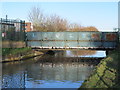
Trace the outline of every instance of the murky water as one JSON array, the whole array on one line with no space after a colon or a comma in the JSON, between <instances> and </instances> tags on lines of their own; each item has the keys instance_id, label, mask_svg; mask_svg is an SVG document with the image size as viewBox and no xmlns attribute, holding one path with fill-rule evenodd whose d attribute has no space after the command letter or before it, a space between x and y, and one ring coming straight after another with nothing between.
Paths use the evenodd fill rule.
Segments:
<instances>
[{"instance_id":1,"label":"murky water","mask_svg":"<svg viewBox=\"0 0 120 90\"><path fill-rule=\"evenodd\" d=\"M92 55L93 57L95 54L95 58L98 54L98 56L105 57L105 51L101 51L87 52L87 54L83 54L86 52L82 51L82 53L79 51L54 51L57 52L53 55L45 55L41 58L42 57L35 57L35 58L23 61L16 62L6 63L3 64L3 78L2 83L3 81L2 87L5 88L79 88L84 81L86 79L87 79L92 72L94 68L99 62L99 60L94 60L94 61L91 59L87 60L83 60L79 58L83 56L88 56L88 57ZM88 54L89 52L90 54L90 55Z\"/></svg>"}]
</instances>

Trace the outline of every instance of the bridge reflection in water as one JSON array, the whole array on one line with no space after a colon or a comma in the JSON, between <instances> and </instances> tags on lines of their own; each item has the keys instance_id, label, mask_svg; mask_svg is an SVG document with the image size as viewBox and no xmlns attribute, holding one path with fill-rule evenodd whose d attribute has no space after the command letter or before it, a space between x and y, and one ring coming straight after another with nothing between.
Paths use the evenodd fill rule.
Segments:
<instances>
[{"instance_id":1,"label":"bridge reflection in water","mask_svg":"<svg viewBox=\"0 0 120 90\"><path fill-rule=\"evenodd\" d=\"M99 63L99 60L94 60L94 61L91 59L82 61L79 57L83 55L86 56L89 54L80 53L80 51L55 51L57 52L53 55L48 54L42 57L36 57L30 60L23 61L10 63L4 63L3 66L3 83L2 87L5 88L79 88L80 86L83 82L92 72L94 68L95 65ZM96 55L98 51L95 51L90 54L91 55ZM103 52L103 57L105 57L105 51L100 51ZM85 52L89 52L91 51L87 51ZM75 55L77 52L77 56ZM84 52L86 51L81 51Z\"/></svg>"}]
</instances>

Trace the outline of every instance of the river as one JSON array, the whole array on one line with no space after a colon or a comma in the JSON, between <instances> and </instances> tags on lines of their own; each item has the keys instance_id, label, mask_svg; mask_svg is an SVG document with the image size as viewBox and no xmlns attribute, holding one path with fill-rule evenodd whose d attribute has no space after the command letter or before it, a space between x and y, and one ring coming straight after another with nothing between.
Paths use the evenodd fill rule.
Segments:
<instances>
[{"instance_id":1,"label":"river","mask_svg":"<svg viewBox=\"0 0 120 90\"><path fill-rule=\"evenodd\" d=\"M81 50L77 51L73 50L69 50L65 51L55 51L55 53L47 53L46 55L40 56L26 60L22 61L13 62L7 63L3 63L2 66L3 66L2 71L2 88L72 88L76 89L80 87L84 81L86 79L89 77L95 67L100 61L100 60L96 58L102 58L106 57L106 55L105 51L97 51L91 50L93 51L87 50ZM92 59L94 57L97 59Z\"/></svg>"}]
</instances>

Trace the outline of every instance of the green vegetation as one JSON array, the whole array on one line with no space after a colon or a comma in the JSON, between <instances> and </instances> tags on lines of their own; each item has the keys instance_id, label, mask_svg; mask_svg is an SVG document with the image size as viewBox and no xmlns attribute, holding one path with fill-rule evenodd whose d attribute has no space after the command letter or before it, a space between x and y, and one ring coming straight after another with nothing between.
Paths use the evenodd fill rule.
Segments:
<instances>
[{"instance_id":1,"label":"green vegetation","mask_svg":"<svg viewBox=\"0 0 120 90\"><path fill-rule=\"evenodd\" d=\"M2 62L1 60L2 63L15 61L26 60L30 58L31 58L44 54L41 52L30 49L32 48L25 47L27 48L2 48Z\"/></svg>"},{"instance_id":2,"label":"green vegetation","mask_svg":"<svg viewBox=\"0 0 120 90\"><path fill-rule=\"evenodd\" d=\"M113 50L115 51L110 51L108 55L105 59L102 59L102 60L94 70L91 76L84 82L80 88L120 88L120 82L118 80L119 76L120 78L119 73L120 75L119 68L120 68L119 64L120 60L119 62L120 58L120 51L118 50Z\"/></svg>"},{"instance_id":3,"label":"green vegetation","mask_svg":"<svg viewBox=\"0 0 120 90\"><path fill-rule=\"evenodd\" d=\"M10 55L11 54L12 55L21 54L19 53L23 54L27 52L31 51L31 48L27 48L29 47L25 48L13 48L15 49L11 48L2 48L2 56Z\"/></svg>"}]
</instances>

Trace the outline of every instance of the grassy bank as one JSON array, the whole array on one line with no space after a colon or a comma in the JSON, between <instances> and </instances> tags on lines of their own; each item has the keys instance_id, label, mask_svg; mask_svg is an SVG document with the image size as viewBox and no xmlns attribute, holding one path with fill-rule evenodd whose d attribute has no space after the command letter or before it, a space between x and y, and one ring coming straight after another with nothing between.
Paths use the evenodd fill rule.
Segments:
<instances>
[{"instance_id":1,"label":"grassy bank","mask_svg":"<svg viewBox=\"0 0 120 90\"><path fill-rule=\"evenodd\" d=\"M0 62L7 62L16 61L23 60L37 56L43 54L42 52L38 52L31 49L32 48L25 47L27 48L2 48L2 61Z\"/></svg>"},{"instance_id":2,"label":"grassy bank","mask_svg":"<svg viewBox=\"0 0 120 90\"><path fill-rule=\"evenodd\" d=\"M4 56L12 54L12 55L21 54L31 51L31 48L2 48L2 56Z\"/></svg>"},{"instance_id":3,"label":"grassy bank","mask_svg":"<svg viewBox=\"0 0 120 90\"><path fill-rule=\"evenodd\" d=\"M120 88L120 83L118 77L119 79L119 73L120 75L119 68L120 68L119 64L120 60L119 62L120 58L120 51L118 50L113 50L115 51L110 51L108 55L105 59L102 59L100 63L96 67L93 72L91 76L86 80L85 81L80 88Z\"/></svg>"}]
</instances>

